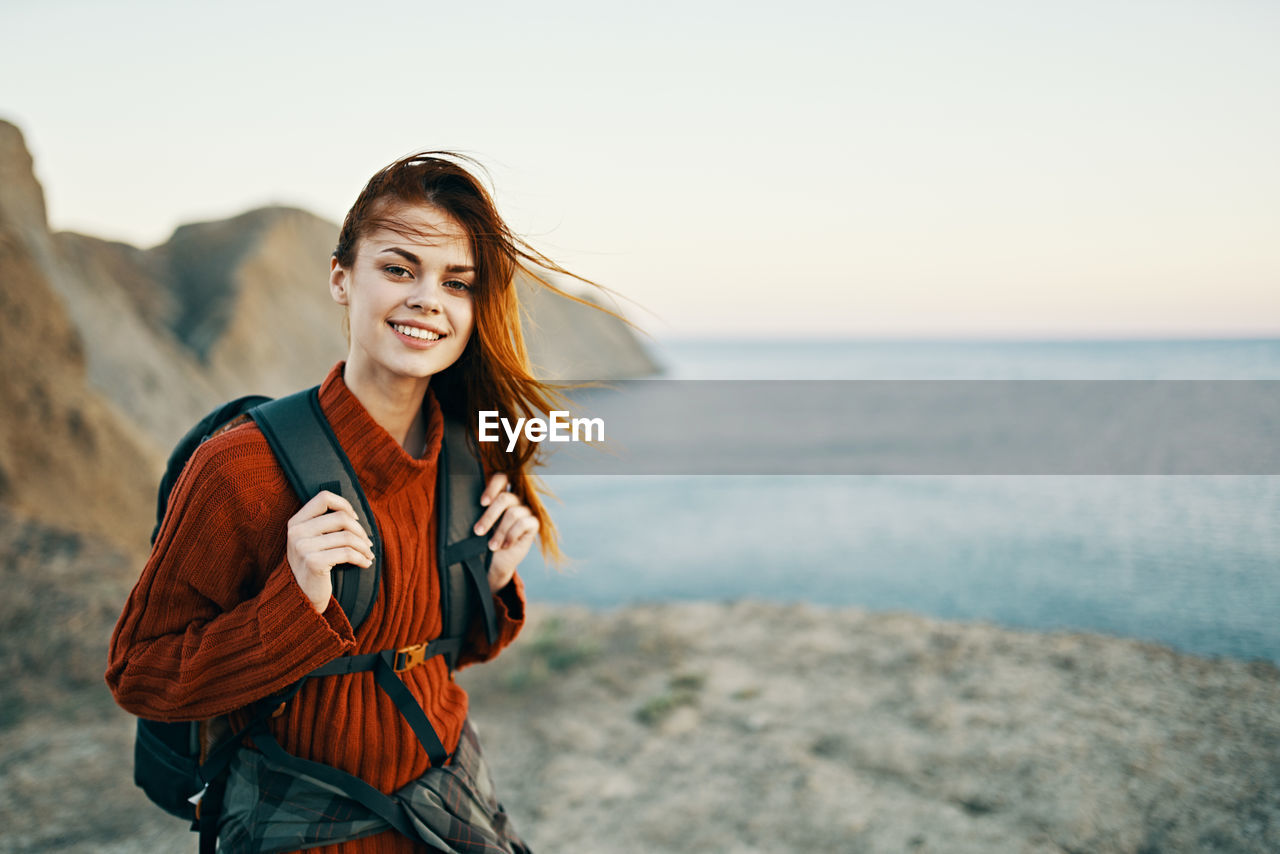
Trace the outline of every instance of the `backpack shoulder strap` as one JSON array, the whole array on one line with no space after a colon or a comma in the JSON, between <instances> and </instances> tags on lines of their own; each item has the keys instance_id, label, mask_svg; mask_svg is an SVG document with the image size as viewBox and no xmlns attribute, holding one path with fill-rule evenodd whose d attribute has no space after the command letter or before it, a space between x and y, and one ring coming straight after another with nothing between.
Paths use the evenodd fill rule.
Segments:
<instances>
[{"instance_id":1,"label":"backpack shoulder strap","mask_svg":"<svg viewBox=\"0 0 1280 854\"><path fill-rule=\"evenodd\" d=\"M298 498L305 503L324 489L343 496L351 503L361 524L370 535L373 545L374 561L370 568L362 569L349 564L334 567L331 574L335 596L354 629L358 628L370 612L378 594L383 556L383 547L374 516L350 462L322 411L317 386L256 406L249 413L263 433Z\"/></svg>"},{"instance_id":2,"label":"backpack shoulder strap","mask_svg":"<svg viewBox=\"0 0 1280 854\"><path fill-rule=\"evenodd\" d=\"M482 612L487 640L492 643L498 638L493 599L488 587L487 574L491 556L488 546L489 535L474 535L473 526L482 512L479 501L485 485L483 468L470 448L465 423L447 415L444 420L444 435L439 459L436 498L438 516L437 561L441 578L443 621L442 637L465 639L477 612ZM450 669L456 666L457 652L448 655Z\"/></svg>"}]
</instances>

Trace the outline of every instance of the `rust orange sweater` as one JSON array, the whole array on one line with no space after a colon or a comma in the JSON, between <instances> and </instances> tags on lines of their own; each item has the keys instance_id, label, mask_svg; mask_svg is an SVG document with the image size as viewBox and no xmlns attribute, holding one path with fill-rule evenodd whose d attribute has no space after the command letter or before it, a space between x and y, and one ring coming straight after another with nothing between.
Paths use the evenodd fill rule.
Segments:
<instances>
[{"instance_id":1,"label":"rust orange sweater","mask_svg":"<svg viewBox=\"0 0 1280 854\"><path fill-rule=\"evenodd\" d=\"M411 457L369 414L344 384L340 362L321 384L320 402L368 497L384 543L381 590L367 621L355 633L335 599L318 615L297 584L285 556L287 520L301 508L261 433L252 423L233 428L200 445L176 483L155 546L112 635L106 679L119 705L133 714L157 720L198 720L229 713L286 686L335 657L402 647L437 637L441 631L433 501L443 422L433 395L427 394L427 449L421 458ZM425 772L430 762L394 705L366 673L309 680L271 728L286 751L341 768L388 794ZM455 748L469 707L465 691L452 680L441 657L401 674L450 752ZM460 664L489 659L514 639L524 621L523 585L518 576L495 596L500 636L490 647L479 625ZM430 850L391 831L363 839L311 850L323 854L397 854Z\"/></svg>"}]
</instances>

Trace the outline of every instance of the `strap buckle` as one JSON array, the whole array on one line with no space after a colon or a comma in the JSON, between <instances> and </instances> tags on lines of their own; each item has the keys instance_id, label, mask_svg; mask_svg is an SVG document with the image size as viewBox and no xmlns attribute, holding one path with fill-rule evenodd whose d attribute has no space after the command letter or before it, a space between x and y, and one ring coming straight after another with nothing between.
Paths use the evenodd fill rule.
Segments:
<instances>
[{"instance_id":1,"label":"strap buckle","mask_svg":"<svg viewBox=\"0 0 1280 854\"><path fill-rule=\"evenodd\" d=\"M393 670L398 673L409 670L423 663L426 657L427 642L396 650L393 665Z\"/></svg>"}]
</instances>

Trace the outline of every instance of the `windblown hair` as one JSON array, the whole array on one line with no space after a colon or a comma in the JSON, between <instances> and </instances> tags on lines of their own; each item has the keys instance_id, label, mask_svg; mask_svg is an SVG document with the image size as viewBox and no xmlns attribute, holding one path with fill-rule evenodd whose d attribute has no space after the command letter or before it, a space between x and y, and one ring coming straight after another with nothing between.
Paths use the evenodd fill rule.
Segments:
<instances>
[{"instance_id":1,"label":"windblown hair","mask_svg":"<svg viewBox=\"0 0 1280 854\"><path fill-rule=\"evenodd\" d=\"M561 296L618 316L609 310L568 293L551 283L541 271L558 273L599 288L596 284L565 270L512 233L498 213L489 191L463 164L484 168L472 158L446 151L425 151L397 160L373 176L346 215L333 256L344 269L353 267L361 239L381 228L413 236L420 232L397 215L402 206L431 205L456 220L468 235L476 272L473 288L474 330L459 360L432 378L431 388L444 411L466 422L473 439L478 410L497 410L500 417L512 420L544 414L555 408L565 408L557 387L533 377L520 323L520 309L515 281L518 272ZM512 489L539 521L542 554L550 560L562 560L557 533L539 493L547 492L530 471L542 463L540 446L520 435L514 450L508 454L503 443L475 443L486 471L507 473Z\"/></svg>"}]
</instances>

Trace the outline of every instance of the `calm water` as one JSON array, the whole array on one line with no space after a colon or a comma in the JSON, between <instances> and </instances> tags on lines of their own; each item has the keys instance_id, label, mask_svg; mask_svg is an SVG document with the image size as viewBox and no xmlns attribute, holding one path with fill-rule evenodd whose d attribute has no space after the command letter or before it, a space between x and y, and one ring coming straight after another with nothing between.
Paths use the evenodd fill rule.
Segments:
<instances>
[{"instance_id":1,"label":"calm water","mask_svg":"<svg viewBox=\"0 0 1280 854\"><path fill-rule=\"evenodd\" d=\"M605 606L641 600L758 598L908 610L942 617L989 620L1015 627L1085 629L1158 641L1201 654L1280 659L1280 476L1033 476L585 477L554 477L549 484L564 504L552 506L566 549L576 561L570 573L555 576L532 557L523 570L532 597ZM672 341L658 349L671 377L690 379L1280 379L1280 341L976 343Z\"/></svg>"}]
</instances>

